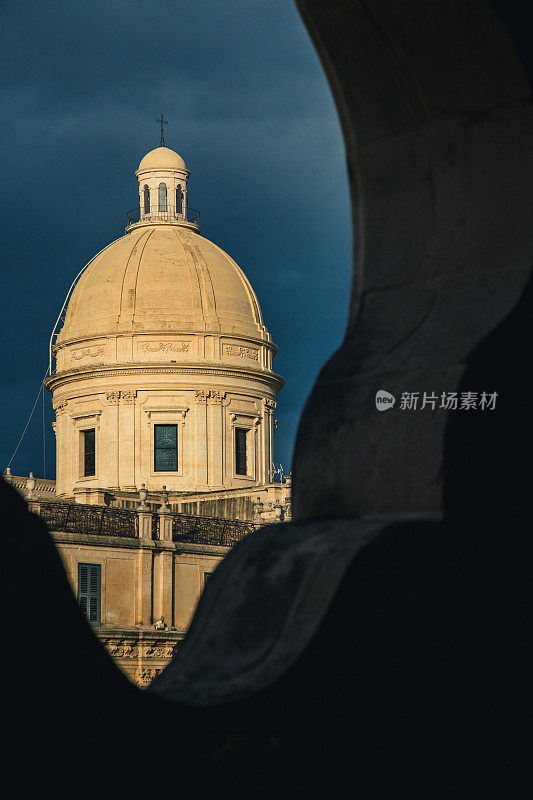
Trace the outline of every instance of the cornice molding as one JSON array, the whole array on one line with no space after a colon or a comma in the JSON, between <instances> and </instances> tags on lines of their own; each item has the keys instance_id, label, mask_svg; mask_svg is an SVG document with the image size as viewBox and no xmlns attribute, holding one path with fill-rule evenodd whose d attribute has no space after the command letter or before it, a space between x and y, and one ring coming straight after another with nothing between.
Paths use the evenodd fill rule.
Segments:
<instances>
[{"instance_id":1,"label":"cornice molding","mask_svg":"<svg viewBox=\"0 0 533 800\"><path fill-rule=\"evenodd\" d=\"M210 366L206 364L171 366L167 364L139 365L128 364L122 368L117 366L109 367L94 365L90 368L78 368L54 374L45 381L46 389L53 392L62 385L81 380L90 380L103 377L121 377L127 375L163 375L168 374L203 375L208 379L213 376L230 377L258 380L272 387L277 391L281 389L285 382L283 378L275 373L250 367Z\"/></svg>"}]
</instances>

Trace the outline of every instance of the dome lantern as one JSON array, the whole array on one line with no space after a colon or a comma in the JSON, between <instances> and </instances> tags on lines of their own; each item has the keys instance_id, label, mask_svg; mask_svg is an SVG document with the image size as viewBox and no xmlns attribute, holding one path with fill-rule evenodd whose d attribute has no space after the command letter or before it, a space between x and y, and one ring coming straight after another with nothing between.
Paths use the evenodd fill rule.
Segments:
<instances>
[{"instance_id":1,"label":"dome lantern","mask_svg":"<svg viewBox=\"0 0 533 800\"><path fill-rule=\"evenodd\" d=\"M188 208L187 193L187 184L190 174L183 159L174 151L163 145L150 151L143 157L135 174L139 183L139 208L128 212L126 231L145 225L162 224L179 225L199 230L199 214L196 210Z\"/></svg>"}]
</instances>

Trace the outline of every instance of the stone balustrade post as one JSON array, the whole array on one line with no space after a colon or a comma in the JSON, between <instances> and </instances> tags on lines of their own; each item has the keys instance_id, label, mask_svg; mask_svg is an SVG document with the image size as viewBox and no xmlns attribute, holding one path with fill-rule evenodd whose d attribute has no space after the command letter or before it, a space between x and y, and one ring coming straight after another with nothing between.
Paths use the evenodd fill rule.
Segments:
<instances>
[{"instance_id":1,"label":"stone balustrade post","mask_svg":"<svg viewBox=\"0 0 533 800\"><path fill-rule=\"evenodd\" d=\"M158 511L159 523L159 539L165 541L172 541L172 515L164 512L160 510Z\"/></svg>"},{"instance_id":2,"label":"stone balustrade post","mask_svg":"<svg viewBox=\"0 0 533 800\"><path fill-rule=\"evenodd\" d=\"M34 500L35 498L34 491L36 483L33 473L30 470L29 476L26 481L26 500Z\"/></svg>"},{"instance_id":3,"label":"stone balustrade post","mask_svg":"<svg viewBox=\"0 0 533 800\"><path fill-rule=\"evenodd\" d=\"M138 531L139 539L149 540L152 541L152 514L147 511L137 511L138 521Z\"/></svg>"},{"instance_id":4,"label":"stone balustrade post","mask_svg":"<svg viewBox=\"0 0 533 800\"><path fill-rule=\"evenodd\" d=\"M35 514L40 515L41 506L40 502L34 500L30 500L29 502L28 500L28 507L31 512Z\"/></svg>"}]
</instances>

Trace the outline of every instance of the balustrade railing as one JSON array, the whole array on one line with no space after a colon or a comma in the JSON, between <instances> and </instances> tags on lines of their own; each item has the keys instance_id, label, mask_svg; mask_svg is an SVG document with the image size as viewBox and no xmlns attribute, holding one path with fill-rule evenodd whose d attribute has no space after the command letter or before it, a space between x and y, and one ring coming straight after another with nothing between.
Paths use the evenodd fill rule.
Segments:
<instances>
[{"instance_id":1,"label":"balustrade railing","mask_svg":"<svg viewBox=\"0 0 533 800\"><path fill-rule=\"evenodd\" d=\"M232 546L256 530L254 524L234 520L188 515L172 515L172 536L174 542L188 542L193 543L226 546Z\"/></svg>"},{"instance_id":2,"label":"balustrade railing","mask_svg":"<svg viewBox=\"0 0 533 800\"><path fill-rule=\"evenodd\" d=\"M36 501L37 512L51 531L57 532L87 534L102 536L117 536L133 538L138 537L138 516L135 510L111 508L93 505L42 501ZM176 543L188 543L230 547L255 531L255 525L237 520L178 514L172 514L172 540ZM155 540L159 538L159 526L160 514L151 513L151 537Z\"/></svg>"},{"instance_id":3,"label":"balustrade railing","mask_svg":"<svg viewBox=\"0 0 533 800\"><path fill-rule=\"evenodd\" d=\"M107 536L119 536L133 538L137 536L137 515L135 511L112 509L105 507L72 503L47 503L40 503L39 514L50 530L60 532L89 534Z\"/></svg>"},{"instance_id":4,"label":"balustrade railing","mask_svg":"<svg viewBox=\"0 0 533 800\"><path fill-rule=\"evenodd\" d=\"M184 209L181 207L177 207L168 205L166 208L160 210L155 208L147 212L141 212L139 207L132 209L127 212L127 227L141 222L145 223L160 222L178 222L188 223L200 227L200 212L188 206Z\"/></svg>"}]
</instances>

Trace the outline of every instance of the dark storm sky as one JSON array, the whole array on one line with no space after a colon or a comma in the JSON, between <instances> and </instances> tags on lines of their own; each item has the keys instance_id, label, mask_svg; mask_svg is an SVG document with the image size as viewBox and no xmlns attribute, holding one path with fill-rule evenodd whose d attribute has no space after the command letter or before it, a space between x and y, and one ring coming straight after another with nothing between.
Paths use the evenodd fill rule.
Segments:
<instances>
[{"instance_id":1,"label":"dark storm sky","mask_svg":"<svg viewBox=\"0 0 533 800\"><path fill-rule=\"evenodd\" d=\"M189 202L202 213L202 234L226 250L246 272L259 298L267 325L280 349L274 367L287 381L279 396L276 460L289 469L299 415L320 366L339 344L343 334L349 290L350 236L347 181L339 123L327 83L308 37L291 0L70 0L3 2L2 13L1 91L2 145L2 339L3 343L1 465L6 465L25 424L47 364L49 335L73 277L96 252L123 233L126 211L137 203L137 183L133 173L144 153L159 145L159 128L154 120L163 111L167 119L166 144L181 154L191 172ZM43 474L42 411L40 403L12 468L13 474ZM51 404L46 392L46 440L48 477L55 475Z\"/></svg>"}]
</instances>

